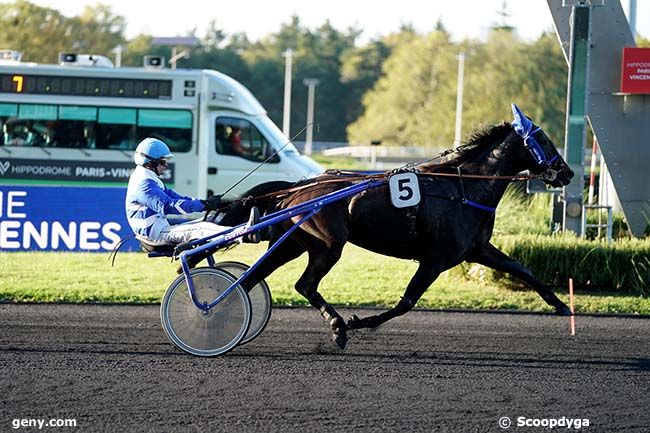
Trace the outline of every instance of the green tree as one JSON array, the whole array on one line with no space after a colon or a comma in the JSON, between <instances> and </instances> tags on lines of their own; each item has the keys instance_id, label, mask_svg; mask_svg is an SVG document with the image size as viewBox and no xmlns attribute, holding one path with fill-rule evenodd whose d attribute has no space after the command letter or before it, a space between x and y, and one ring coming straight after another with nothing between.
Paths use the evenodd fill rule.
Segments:
<instances>
[{"instance_id":1,"label":"green tree","mask_svg":"<svg viewBox=\"0 0 650 433\"><path fill-rule=\"evenodd\" d=\"M471 131L478 126L498 123L511 118L510 111L510 102L516 102L526 113L528 107L524 100L526 92L526 82L520 69L526 65L526 47L517 37L513 31L498 29L491 31L485 43L468 43L464 88L463 115L463 137L468 136Z\"/></svg>"},{"instance_id":2,"label":"green tree","mask_svg":"<svg viewBox=\"0 0 650 433\"><path fill-rule=\"evenodd\" d=\"M149 35L140 34L127 42L123 50L122 61L123 66L128 66L141 67L143 64L143 57L148 54L157 55L166 55L162 50L155 50L153 46L151 45L152 37Z\"/></svg>"},{"instance_id":3,"label":"green tree","mask_svg":"<svg viewBox=\"0 0 650 433\"><path fill-rule=\"evenodd\" d=\"M306 118L307 89L303 82L304 78L315 78L321 80L316 90L315 119L319 125L314 134L314 141L344 141L346 137L345 128L348 122L348 114L354 104L348 96L349 86L341 76L341 64L344 53L354 47L354 43L360 32L354 28L343 32L338 31L327 21L317 29L311 30L302 25L298 17L294 16L289 23L283 23L278 33L271 34L242 52L242 56L250 67L250 80L243 80L244 84L249 87L262 103L275 123L281 124L283 112L284 74L284 59L282 54L290 48L294 51L292 81L291 134L296 134L305 126ZM299 142L305 136L296 138Z\"/></svg>"},{"instance_id":4,"label":"green tree","mask_svg":"<svg viewBox=\"0 0 650 433\"><path fill-rule=\"evenodd\" d=\"M51 63L58 62L58 53L70 49L73 39L73 33L68 19L55 9L38 6L23 0L19 0L13 3L0 3L0 40L0 46L23 52L23 61L29 61Z\"/></svg>"},{"instance_id":5,"label":"green tree","mask_svg":"<svg viewBox=\"0 0 650 433\"><path fill-rule=\"evenodd\" d=\"M57 10L39 6L23 0L19 0L13 3L0 3L0 25L3 31L0 35L0 46L24 52L23 60L44 63L57 63L59 52L75 52L111 56L112 49L125 42L124 33L126 22L123 17L113 14L109 6L102 4L87 7L80 16L67 18Z\"/></svg>"},{"instance_id":6,"label":"green tree","mask_svg":"<svg viewBox=\"0 0 650 433\"><path fill-rule=\"evenodd\" d=\"M534 42L526 45L525 61L519 70L519 79L522 83L522 96L521 103L526 105L524 109L538 124L543 125L545 132L559 145L563 145L566 111L566 98L568 70L562 51L555 34L547 33L541 36Z\"/></svg>"},{"instance_id":7,"label":"green tree","mask_svg":"<svg viewBox=\"0 0 650 433\"><path fill-rule=\"evenodd\" d=\"M72 31L72 46L67 49L81 53L96 54L100 54L111 57L114 49L119 45L125 45L124 33L126 28L126 21L124 17L114 14L111 10L109 5L99 3L93 6L86 6L81 15L69 19L69 24Z\"/></svg>"},{"instance_id":8,"label":"green tree","mask_svg":"<svg viewBox=\"0 0 650 433\"><path fill-rule=\"evenodd\" d=\"M551 35L544 35L532 44L524 43L510 30L500 28L491 30L486 42L466 40L458 44L452 43L445 31L435 31L428 35L417 35L400 42L383 65L383 74L363 99L364 114L347 128L350 142L363 143L378 139L389 145L428 145L450 147L453 140L458 60L456 55L461 51L466 54L464 85L463 118L462 137L467 137L478 127L511 119L510 103L515 102L550 134L557 142L561 142L564 120L566 81L566 68L559 45Z\"/></svg>"},{"instance_id":9,"label":"green tree","mask_svg":"<svg viewBox=\"0 0 650 433\"><path fill-rule=\"evenodd\" d=\"M363 112L363 107L361 103L364 94L372 88L381 75L382 67L383 62L387 59L392 49L381 40L377 40L360 47L356 47L345 51L342 56L341 61L341 79L349 90L346 96L347 104L348 109L346 113L346 124L349 124L356 120Z\"/></svg>"},{"instance_id":10,"label":"green tree","mask_svg":"<svg viewBox=\"0 0 650 433\"><path fill-rule=\"evenodd\" d=\"M515 30L513 26L509 25L507 22L510 17L510 13L508 11L507 1L504 0L501 5L501 6L497 12L500 18L500 22L492 24L492 30L500 30L508 32L511 32Z\"/></svg>"},{"instance_id":11,"label":"green tree","mask_svg":"<svg viewBox=\"0 0 650 433\"><path fill-rule=\"evenodd\" d=\"M366 144L377 139L388 145L434 145L446 142L453 133L453 125L448 125L447 119L453 119L453 110L455 98L455 58L456 50L444 31L435 31L425 36L415 35L409 32L403 33L401 40L383 65L382 74L372 90L365 95L363 100L364 114L347 128L350 142Z\"/></svg>"}]
</instances>

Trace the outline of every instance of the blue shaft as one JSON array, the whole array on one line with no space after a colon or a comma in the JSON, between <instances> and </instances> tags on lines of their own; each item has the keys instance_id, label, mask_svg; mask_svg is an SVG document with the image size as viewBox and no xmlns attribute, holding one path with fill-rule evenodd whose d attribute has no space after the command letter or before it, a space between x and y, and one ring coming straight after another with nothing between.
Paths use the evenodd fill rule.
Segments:
<instances>
[{"instance_id":1,"label":"blue shaft","mask_svg":"<svg viewBox=\"0 0 650 433\"><path fill-rule=\"evenodd\" d=\"M334 202L357 194L365 190L384 184L386 179L367 180L330 193L325 195L263 217L258 224L248 227L244 224L233 227L211 236L193 241L193 245L204 244L181 254L180 259L190 296L197 307L205 311L209 310L220 302L227 296L252 272L289 236L304 222L315 215L323 207ZM221 294L210 304L205 303L201 304L196 297L195 290L187 260L190 257L214 250L232 242L236 238L264 229L272 225L285 221L299 215L303 215L301 219L288 230L245 272L226 290Z\"/></svg>"},{"instance_id":2,"label":"blue shaft","mask_svg":"<svg viewBox=\"0 0 650 433\"><path fill-rule=\"evenodd\" d=\"M234 290L236 286L240 285L244 279L258 267L261 263L264 260L289 236L304 222L320 211L320 208L314 208L312 211L304 216L286 232L248 269L227 289L222 293L211 303L205 307L208 310L214 307L229 295Z\"/></svg>"}]
</instances>

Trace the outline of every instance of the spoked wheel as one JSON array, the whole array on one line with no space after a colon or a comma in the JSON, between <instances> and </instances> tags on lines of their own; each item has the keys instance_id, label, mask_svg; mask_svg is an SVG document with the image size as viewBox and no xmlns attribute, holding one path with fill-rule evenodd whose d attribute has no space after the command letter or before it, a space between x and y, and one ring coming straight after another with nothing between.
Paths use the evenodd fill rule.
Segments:
<instances>
[{"instance_id":1,"label":"spoked wheel","mask_svg":"<svg viewBox=\"0 0 650 433\"><path fill-rule=\"evenodd\" d=\"M239 344L242 345L251 341L259 335L267 325L270 318L272 309L271 304L271 295L268 284L263 279L247 292L251 302L252 310L252 315L251 324L248 331ZM221 262L216 264L214 268L224 270L238 278L250 267L243 263L232 261Z\"/></svg>"},{"instance_id":2,"label":"spoked wheel","mask_svg":"<svg viewBox=\"0 0 650 433\"><path fill-rule=\"evenodd\" d=\"M190 296L184 275L180 275L168 288L161 303L161 319L163 328L169 339L182 350L197 356L215 356L223 354L234 348L245 337L251 322L251 305L248 293L239 285L222 301L207 312L204 312L195 305ZM199 303L211 303L237 280L231 274L223 270L211 268L197 268L190 271Z\"/></svg>"}]
</instances>

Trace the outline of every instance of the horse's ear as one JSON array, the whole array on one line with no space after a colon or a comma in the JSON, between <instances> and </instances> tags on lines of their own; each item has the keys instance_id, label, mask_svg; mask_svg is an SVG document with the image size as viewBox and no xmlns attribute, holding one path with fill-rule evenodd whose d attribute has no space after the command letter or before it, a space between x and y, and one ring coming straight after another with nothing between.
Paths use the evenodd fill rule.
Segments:
<instances>
[{"instance_id":1,"label":"horse's ear","mask_svg":"<svg viewBox=\"0 0 650 433\"><path fill-rule=\"evenodd\" d=\"M515 131L519 135L523 137L532 129L533 125L531 120L527 118L519 108L513 103L511 106L514 119L512 125Z\"/></svg>"}]
</instances>

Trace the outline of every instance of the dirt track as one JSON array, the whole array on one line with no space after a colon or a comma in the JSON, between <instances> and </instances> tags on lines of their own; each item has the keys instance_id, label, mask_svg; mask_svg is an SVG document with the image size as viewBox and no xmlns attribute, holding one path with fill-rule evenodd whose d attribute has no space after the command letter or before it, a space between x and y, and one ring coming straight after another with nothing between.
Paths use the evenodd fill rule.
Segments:
<instances>
[{"instance_id":1,"label":"dirt track","mask_svg":"<svg viewBox=\"0 0 650 433\"><path fill-rule=\"evenodd\" d=\"M650 432L650 319L578 317L578 336L569 338L566 319L539 315L413 312L376 330L352 333L347 350L341 353L328 339L327 329L317 313L309 309L276 309L265 332L258 339L220 358L200 359L180 352L168 342L160 326L157 306L4 305L0 305L0 431L12 431L12 419L37 418L75 418L78 428L44 428L40 431L153 431L296 432L317 431L358 432L423 431L494 432L505 431L575 431L566 427L549 430L516 427L517 417L589 419L590 427L580 431ZM504 431L497 425L500 417L509 416L514 426Z\"/></svg>"}]
</instances>

